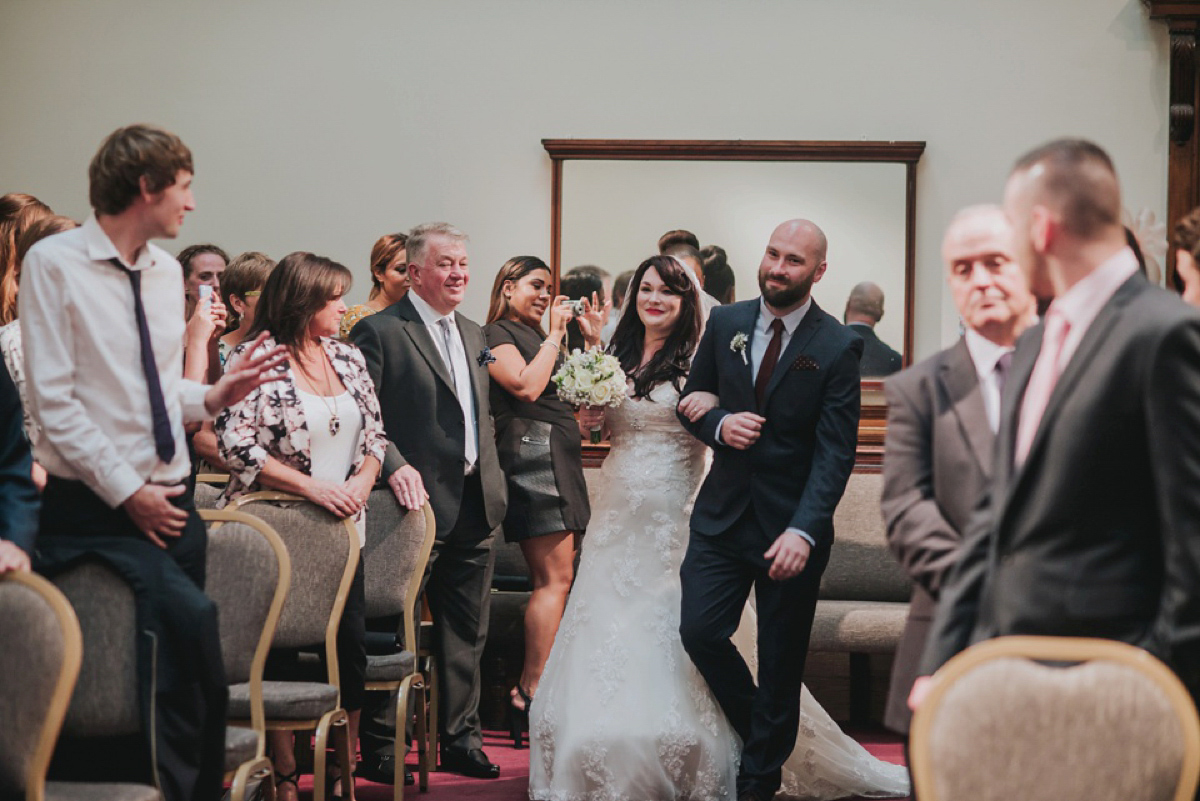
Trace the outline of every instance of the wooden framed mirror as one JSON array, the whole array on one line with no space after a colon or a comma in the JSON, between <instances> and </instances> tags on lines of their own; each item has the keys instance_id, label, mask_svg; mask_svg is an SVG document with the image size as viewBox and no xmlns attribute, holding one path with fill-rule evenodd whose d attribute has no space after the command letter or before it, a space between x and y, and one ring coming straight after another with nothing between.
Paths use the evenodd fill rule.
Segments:
<instances>
[{"instance_id":1,"label":"wooden framed mirror","mask_svg":"<svg viewBox=\"0 0 1200 801\"><path fill-rule=\"evenodd\" d=\"M717 244L725 249L735 276L735 298L757 297L757 266L773 226L794 216L808 216L824 229L829 239L828 272L814 288L814 298L826 311L841 319L850 288L862 281L873 281L884 291L884 316L875 328L880 338L902 353L904 366L913 361L914 255L917 164L925 148L925 142L841 141L801 141L605 140L545 139L542 143L552 162L551 266L556 280L569 268L585 264L601 266L613 276L633 268L655 250L660 234L681 227L696 233L702 245ZM866 375L859 443L860 467L879 469L886 417L881 380ZM602 459L606 448L585 448L585 459L593 465Z\"/></svg>"}]
</instances>

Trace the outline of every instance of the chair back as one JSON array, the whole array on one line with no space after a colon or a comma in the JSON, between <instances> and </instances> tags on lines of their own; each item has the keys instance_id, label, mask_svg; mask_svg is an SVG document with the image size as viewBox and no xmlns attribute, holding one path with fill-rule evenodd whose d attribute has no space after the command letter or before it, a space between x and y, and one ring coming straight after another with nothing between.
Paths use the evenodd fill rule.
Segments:
<instances>
[{"instance_id":1,"label":"chair back","mask_svg":"<svg viewBox=\"0 0 1200 801\"><path fill-rule=\"evenodd\" d=\"M87 561L55 576L54 583L74 608L82 632L83 650L82 664L62 730L70 736L80 737L136 734L142 730L137 679L137 628L133 591L120 575L100 561Z\"/></svg>"},{"instance_id":2,"label":"chair back","mask_svg":"<svg viewBox=\"0 0 1200 801\"><path fill-rule=\"evenodd\" d=\"M940 670L932 690L914 717L910 749L916 794L923 801L1128 801L1192 801L1200 774L1200 722L1190 697L1178 678L1148 652L1120 642L1080 638L1006 637L981 643L956 656Z\"/></svg>"},{"instance_id":3,"label":"chair back","mask_svg":"<svg viewBox=\"0 0 1200 801\"><path fill-rule=\"evenodd\" d=\"M226 678L230 684L249 683L251 688L251 722L256 731L265 731L261 695L263 670L291 581L291 563L283 541L269 525L247 513L227 510L200 510L200 516L209 525L206 558L206 593L218 607L220 639Z\"/></svg>"},{"instance_id":4,"label":"chair back","mask_svg":"<svg viewBox=\"0 0 1200 801\"><path fill-rule=\"evenodd\" d=\"M82 658L82 638L78 621L66 598L49 582L37 575L25 572L11 572L0 576L0 656L0 676L7 677L0 688L0 719L5 723L0 729L0 798L42 799L44 792L45 775L64 718Z\"/></svg>"},{"instance_id":5,"label":"chair back","mask_svg":"<svg viewBox=\"0 0 1200 801\"><path fill-rule=\"evenodd\" d=\"M882 475L878 473L853 472L834 514L835 536L828 565L822 577L819 598L826 600L908 602L911 592L911 582L888 548L885 527L880 508L882 489Z\"/></svg>"},{"instance_id":6,"label":"chair back","mask_svg":"<svg viewBox=\"0 0 1200 801\"><path fill-rule=\"evenodd\" d=\"M427 502L422 510L408 511L399 504L390 488L376 489L370 495L366 523L366 544L363 550L366 612L368 618L398 615L402 617L405 648L415 650L415 633L414 622L421 583L434 541L436 529L433 513Z\"/></svg>"},{"instance_id":7,"label":"chair back","mask_svg":"<svg viewBox=\"0 0 1200 801\"><path fill-rule=\"evenodd\" d=\"M272 527L285 544L291 565L291 585L282 609L272 643L273 647L299 647L325 644L329 683L340 687L336 654L336 638L338 626L359 558L358 532L352 520L341 520L322 508L300 497L278 492L258 492L244 495L230 502L225 510L248 512Z\"/></svg>"}]
</instances>

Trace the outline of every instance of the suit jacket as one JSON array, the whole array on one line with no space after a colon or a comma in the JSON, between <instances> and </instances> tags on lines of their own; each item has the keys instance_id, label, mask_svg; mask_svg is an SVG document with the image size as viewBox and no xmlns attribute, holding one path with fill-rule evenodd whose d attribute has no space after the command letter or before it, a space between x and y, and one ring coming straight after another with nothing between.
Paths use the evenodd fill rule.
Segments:
<instances>
[{"instance_id":1,"label":"suit jacket","mask_svg":"<svg viewBox=\"0 0 1200 801\"><path fill-rule=\"evenodd\" d=\"M961 555L942 594L922 666L922 674L931 673L974 639L1011 634L1090 636L1124 641L1146 648L1173 666L1194 693L1200 685L1200 392L1200 314L1171 293L1153 287L1138 273L1123 284L1096 317L1058 379L1023 466L1013 466L1019 408L1042 342L1042 326L1031 329L1020 339L1002 399L1002 424L997 438L993 478L965 535Z\"/></svg>"},{"instance_id":2,"label":"suit jacket","mask_svg":"<svg viewBox=\"0 0 1200 801\"><path fill-rule=\"evenodd\" d=\"M30 553L37 535L40 506L40 497L31 477L32 461L29 445L24 432L22 408L17 389L7 370L0 368L0 510L0 540L10 541Z\"/></svg>"},{"instance_id":3,"label":"suit jacket","mask_svg":"<svg viewBox=\"0 0 1200 801\"><path fill-rule=\"evenodd\" d=\"M767 388L764 409L757 408L749 350L761 304L757 298L712 309L682 395L702 390L719 395L719 406L694 424L680 414L682 425L714 450L713 464L695 502L691 526L703 535L718 535L730 529L751 503L761 525L769 532L780 533L793 526L814 538L817 548L829 548L833 539L833 515L854 465L861 398L859 365L863 341L813 303L781 354ZM767 418L758 441L743 452L716 441L717 425L726 414L753 411ZM747 338L744 349L736 352L731 344L739 332Z\"/></svg>"},{"instance_id":4,"label":"suit jacket","mask_svg":"<svg viewBox=\"0 0 1200 801\"><path fill-rule=\"evenodd\" d=\"M363 354L378 393L388 444L380 477L380 486L386 486L386 478L404 465L411 465L421 474L436 520L439 540L454 528L462 501L464 481L465 426L453 379L425 324L407 296L386 309L359 321L351 332L351 338ZM494 430L489 403L490 375L480 358L488 348L481 327L458 313L454 314L462 338L471 375L478 440L478 466L483 487L486 518L492 529L502 524L506 505L506 486L497 455Z\"/></svg>"},{"instance_id":5,"label":"suit jacket","mask_svg":"<svg viewBox=\"0 0 1200 801\"><path fill-rule=\"evenodd\" d=\"M991 473L994 437L989 425L978 376L964 338L959 343L888 379L884 385L889 412L884 454L882 508L889 546L914 583L908 620L896 654L884 723L897 731L907 732L912 717L906 702L918 670L939 593L956 558L963 531Z\"/></svg>"},{"instance_id":6,"label":"suit jacket","mask_svg":"<svg viewBox=\"0 0 1200 801\"><path fill-rule=\"evenodd\" d=\"M860 364L861 375L865 378L879 377L891 375L901 370L903 366L903 356L880 339L872 327L862 324L852 324L847 326L850 331L863 339L864 349Z\"/></svg>"}]
</instances>

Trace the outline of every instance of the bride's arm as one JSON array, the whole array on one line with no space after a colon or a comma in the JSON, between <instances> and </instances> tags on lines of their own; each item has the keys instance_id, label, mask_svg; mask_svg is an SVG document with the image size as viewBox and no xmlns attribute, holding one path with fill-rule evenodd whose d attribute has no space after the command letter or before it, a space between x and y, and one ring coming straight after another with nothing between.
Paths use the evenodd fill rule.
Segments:
<instances>
[{"instance_id":1,"label":"bride's arm","mask_svg":"<svg viewBox=\"0 0 1200 801\"><path fill-rule=\"evenodd\" d=\"M711 447L718 447L723 444L716 439L719 423L729 413L715 405L693 421L685 411L685 404L692 393L703 392L716 398L718 391L718 379L714 338L720 314L718 309L714 309L693 358L690 372L682 393L677 415L683 427L698 439Z\"/></svg>"}]
</instances>

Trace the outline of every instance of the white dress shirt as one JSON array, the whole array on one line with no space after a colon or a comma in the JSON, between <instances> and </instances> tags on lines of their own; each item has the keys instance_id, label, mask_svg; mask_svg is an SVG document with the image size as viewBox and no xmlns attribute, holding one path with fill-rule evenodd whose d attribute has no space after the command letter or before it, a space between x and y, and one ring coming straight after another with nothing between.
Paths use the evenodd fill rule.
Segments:
<instances>
[{"instance_id":1,"label":"white dress shirt","mask_svg":"<svg viewBox=\"0 0 1200 801\"><path fill-rule=\"evenodd\" d=\"M1001 358L1004 354L1013 352L1013 347L999 345L987 339L976 331L968 328L965 333L966 346L973 362L978 377L989 426L994 435L998 432L1000 417L1001 391L1001 380L996 368Z\"/></svg>"},{"instance_id":2,"label":"white dress shirt","mask_svg":"<svg viewBox=\"0 0 1200 801\"><path fill-rule=\"evenodd\" d=\"M149 243L128 268L142 273L141 290L162 391L176 447L173 461L164 465L156 455L150 401L141 359L141 348L130 277L108 260L121 257L93 215L80 228L46 238L30 249L24 261L19 304L28 394L32 415L44 431L35 448L34 458L53 476L82 481L110 506L117 507L147 482L174 483L188 478L190 467L183 425L209 418L204 406L205 385L183 379L184 292L181 266L170 254Z\"/></svg>"},{"instance_id":3,"label":"white dress shirt","mask_svg":"<svg viewBox=\"0 0 1200 801\"><path fill-rule=\"evenodd\" d=\"M453 377L459 402L462 409L466 434L464 456L466 473L471 474L476 469L478 458L478 439L471 374L464 345L453 312L448 315L441 315L436 311L415 292L409 292L411 300ZM446 348L447 338L450 345L450 353Z\"/></svg>"}]
</instances>

